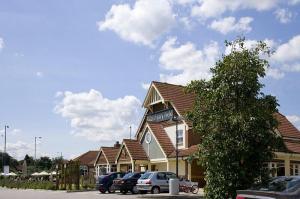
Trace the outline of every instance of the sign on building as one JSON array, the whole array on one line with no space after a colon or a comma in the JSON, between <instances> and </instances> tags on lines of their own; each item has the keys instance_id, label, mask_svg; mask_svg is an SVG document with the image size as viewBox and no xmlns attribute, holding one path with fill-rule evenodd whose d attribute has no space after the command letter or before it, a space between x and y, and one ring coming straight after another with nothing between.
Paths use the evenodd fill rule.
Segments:
<instances>
[{"instance_id":1,"label":"sign on building","mask_svg":"<svg viewBox=\"0 0 300 199\"><path fill-rule=\"evenodd\" d=\"M165 109L167 110L158 111L160 112L152 113L147 115L147 121L150 122L160 122L170 120L173 118L173 109Z\"/></svg>"}]
</instances>

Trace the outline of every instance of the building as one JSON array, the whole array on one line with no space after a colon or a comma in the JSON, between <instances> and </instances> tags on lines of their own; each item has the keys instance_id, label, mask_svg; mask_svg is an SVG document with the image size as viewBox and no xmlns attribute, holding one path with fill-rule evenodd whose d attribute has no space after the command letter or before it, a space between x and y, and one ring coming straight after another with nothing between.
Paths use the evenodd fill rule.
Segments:
<instances>
[{"instance_id":1,"label":"building","mask_svg":"<svg viewBox=\"0 0 300 199\"><path fill-rule=\"evenodd\" d=\"M204 170L197 164L197 160L191 157L198 149L198 145L201 141L200 135L194 132L191 123L184 118L186 112L192 109L195 98L194 94L185 93L183 86L176 85L158 82L152 82L144 100L143 105L145 112L143 117L140 123L134 140L124 139L116 155L112 152L110 156L102 150L102 154L106 154L103 160L104 164L112 164L113 157L118 171L169 171L176 172L176 125L178 134L178 154L179 158L178 171L179 176L194 181L198 181L201 187L205 184L204 177ZM300 133L287 119L284 115L276 112L275 116L280 123L276 132L283 138L286 150L280 152L276 152L274 160L267 165L272 171L272 176L281 175L298 175L300 171ZM169 118L173 115L181 120L175 121ZM111 158L111 162L105 161Z\"/></svg>"},{"instance_id":2,"label":"building","mask_svg":"<svg viewBox=\"0 0 300 199\"><path fill-rule=\"evenodd\" d=\"M113 147L101 147L99 151L95 160L94 159L94 164L96 176L99 176L105 174L109 172L113 172L117 171L117 164L116 166L115 161L118 151L119 153L120 146L119 142L116 142Z\"/></svg>"},{"instance_id":3,"label":"building","mask_svg":"<svg viewBox=\"0 0 300 199\"><path fill-rule=\"evenodd\" d=\"M95 175L95 171L94 162L97 156L98 152L99 151L89 151L73 159L73 161L79 161L80 165L80 174L85 176L86 175Z\"/></svg>"},{"instance_id":4,"label":"building","mask_svg":"<svg viewBox=\"0 0 300 199\"><path fill-rule=\"evenodd\" d=\"M176 172L176 154L175 150L176 136L176 122L168 119L165 117L169 114L183 117L187 111L191 110L194 100L194 95L185 93L183 86L174 85L160 82L152 82L145 98L143 106L146 110L144 116L141 121L137 132L135 140L124 139L116 160L118 171L132 170L137 171L171 171ZM197 145L201 140L200 136L192 131L191 123L183 119L177 123L178 132L179 164L179 176L195 181L199 181L202 186L204 183L204 173L200 166L198 166L196 160L190 160L189 157L197 151ZM156 117L162 117L157 121L149 121L149 115L152 115L152 120Z\"/></svg>"}]
</instances>

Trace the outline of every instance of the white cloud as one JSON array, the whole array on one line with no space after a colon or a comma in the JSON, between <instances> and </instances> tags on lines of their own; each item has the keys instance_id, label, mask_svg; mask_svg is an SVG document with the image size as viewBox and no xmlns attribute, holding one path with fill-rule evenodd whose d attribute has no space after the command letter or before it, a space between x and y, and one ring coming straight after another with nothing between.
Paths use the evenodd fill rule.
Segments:
<instances>
[{"instance_id":1,"label":"white cloud","mask_svg":"<svg viewBox=\"0 0 300 199\"><path fill-rule=\"evenodd\" d=\"M42 78L44 76L43 72L39 72L41 71L37 72L36 71L36 75L38 78Z\"/></svg>"},{"instance_id":2,"label":"white cloud","mask_svg":"<svg viewBox=\"0 0 300 199\"><path fill-rule=\"evenodd\" d=\"M286 23L290 22L292 17L293 17L292 11L291 13L288 9L279 8L281 9L277 9L274 13L276 17L280 22L285 24Z\"/></svg>"},{"instance_id":3,"label":"white cloud","mask_svg":"<svg viewBox=\"0 0 300 199\"><path fill-rule=\"evenodd\" d=\"M210 28L211 28L222 33L222 34L226 34L232 32L250 32L252 29L250 25L250 24L253 20L253 18L249 17L243 17L238 20L237 21L235 17L229 17L218 20L215 20L211 23Z\"/></svg>"},{"instance_id":4,"label":"white cloud","mask_svg":"<svg viewBox=\"0 0 300 199\"><path fill-rule=\"evenodd\" d=\"M180 19L179 17L179 22L188 30L192 30L193 26L193 24L191 20L189 19L191 18L185 17L181 17Z\"/></svg>"},{"instance_id":5,"label":"white cloud","mask_svg":"<svg viewBox=\"0 0 300 199\"><path fill-rule=\"evenodd\" d=\"M0 51L4 46L4 42L3 38L0 37Z\"/></svg>"},{"instance_id":6,"label":"white cloud","mask_svg":"<svg viewBox=\"0 0 300 199\"><path fill-rule=\"evenodd\" d=\"M159 60L161 67L165 70L169 72L161 74L160 75L161 82L162 81L178 84L187 84L189 81L199 79L208 79L211 77L210 68L213 66L220 55L219 47L217 43L213 41L209 44L205 46L202 50L198 50L194 43L188 42L182 45L178 45L177 38L174 37L169 39L165 42L161 48L161 54Z\"/></svg>"},{"instance_id":7,"label":"white cloud","mask_svg":"<svg viewBox=\"0 0 300 199\"><path fill-rule=\"evenodd\" d=\"M174 3L181 5L187 5L195 2L198 0L173 0Z\"/></svg>"},{"instance_id":8,"label":"white cloud","mask_svg":"<svg viewBox=\"0 0 300 199\"><path fill-rule=\"evenodd\" d=\"M221 0L223 1L217 0L199 0L197 5L194 5L192 9L191 15L199 18L202 19L212 18L221 16L222 14L228 11L234 11L244 9L253 9L258 11L262 11L271 9L277 6L280 2L279 0L253 0L249 1L245 0Z\"/></svg>"},{"instance_id":9,"label":"white cloud","mask_svg":"<svg viewBox=\"0 0 300 199\"><path fill-rule=\"evenodd\" d=\"M266 71L266 76L269 77L273 78L274 79L282 79L285 75L285 73L279 69L277 68L268 68Z\"/></svg>"},{"instance_id":10,"label":"white cloud","mask_svg":"<svg viewBox=\"0 0 300 199\"><path fill-rule=\"evenodd\" d=\"M286 43L283 44L279 46L274 55L273 58L278 61L282 62L291 61L295 61L300 59L300 35L296 35L298 36L295 36Z\"/></svg>"},{"instance_id":11,"label":"white cloud","mask_svg":"<svg viewBox=\"0 0 300 199\"><path fill-rule=\"evenodd\" d=\"M148 90L150 86L150 83L142 83L141 85L143 89Z\"/></svg>"},{"instance_id":12,"label":"white cloud","mask_svg":"<svg viewBox=\"0 0 300 199\"><path fill-rule=\"evenodd\" d=\"M289 4L291 5L295 5L299 3L300 3L300 0L289 0Z\"/></svg>"},{"instance_id":13,"label":"white cloud","mask_svg":"<svg viewBox=\"0 0 300 199\"><path fill-rule=\"evenodd\" d=\"M287 42L280 45L278 47L276 51L272 57L271 56L271 61L276 64L280 65L283 70L293 72L300 72L300 35L297 35L292 38Z\"/></svg>"},{"instance_id":14,"label":"white cloud","mask_svg":"<svg viewBox=\"0 0 300 199\"><path fill-rule=\"evenodd\" d=\"M286 116L288 120L294 124L299 130L300 128L300 116L296 115L288 115Z\"/></svg>"},{"instance_id":15,"label":"white cloud","mask_svg":"<svg viewBox=\"0 0 300 199\"><path fill-rule=\"evenodd\" d=\"M294 115L288 115L286 116L289 121L293 123L300 122L300 116Z\"/></svg>"},{"instance_id":16,"label":"white cloud","mask_svg":"<svg viewBox=\"0 0 300 199\"><path fill-rule=\"evenodd\" d=\"M76 136L80 136L92 141L113 141L120 140L128 136L129 128L130 124L135 129L141 115L141 104L140 100L133 96L127 96L113 100L102 97L104 96L98 91L92 89L88 92L75 93L69 92L64 92L62 100L58 103L54 109L56 113L69 120L72 128L73 129L72 134Z\"/></svg>"},{"instance_id":17,"label":"white cloud","mask_svg":"<svg viewBox=\"0 0 300 199\"><path fill-rule=\"evenodd\" d=\"M33 156L34 152L34 148L33 145L29 145L29 144L22 141L18 141L14 143L7 143L7 153L11 156L19 160L24 159L25 155L27 154L31 156ZM3 148L3 145L0 145L1 149ZM41 153L36 152L39 154Z\"/></svg>"},{"instance_id":18,"label":"white cloud","mask_svg":"<svg viewBox=\"0 0 300 199\"><path fill-rule=\"evenodd\" d=\"M172 6L169 1L165 0L137 0L132 9L129 4L125 4L113 5L110 10L106 15L105 20L97 23L100 31L107 30L111 30L118 34L122 39L136 43L139 43L144 45L153 46L153 42L161 35L169 30L175 21L175 16L172 10Z\"/></svg>"}]
</instances>

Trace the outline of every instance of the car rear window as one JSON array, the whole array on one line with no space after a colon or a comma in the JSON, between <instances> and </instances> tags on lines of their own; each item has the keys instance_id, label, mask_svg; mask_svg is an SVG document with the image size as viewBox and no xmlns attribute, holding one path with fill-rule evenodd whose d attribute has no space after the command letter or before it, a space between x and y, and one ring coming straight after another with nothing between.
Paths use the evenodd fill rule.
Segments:
<instances>
[{"instance_id":1,"label":"car rear window","mask_svg":"<svg viewBox=\"0 0 300 199\"><path fill-rule=\"evenodd\" d=\"M145 173L139 178L142 179L149 179L152 175L152 173L148 172L150 173Z\"/></svg>"},{"instance_id":2,"label":"car rear window","mask_svg":"<svg viewBox=\"0 0 300 199\"><path fill-rule=\"evenodd\" d=\"M132 176L136 174L134 173L127 173L123 178L123 179L127 179L132 177Z\"/></svg>"},{"instance_id":3,"label":"car rear window","mask_svg":"<svg viewBox=\"0 0 300 199\"><path fill-rule=\"evenodd\" d=\"M279 177L269 181L269 182L263 185L259 185L254 188L255 190L266 191L284 192L292 192L294 189L294 187L299 187L300 185L300 178L290 177Z\"/></svg>"}]
</instances>

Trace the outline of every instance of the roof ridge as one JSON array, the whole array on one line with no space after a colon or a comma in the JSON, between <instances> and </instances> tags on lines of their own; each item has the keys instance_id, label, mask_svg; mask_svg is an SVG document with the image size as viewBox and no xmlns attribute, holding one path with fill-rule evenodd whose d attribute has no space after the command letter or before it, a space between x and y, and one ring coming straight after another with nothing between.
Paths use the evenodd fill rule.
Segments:
<instances>
[{"instance_id":1,"label":"roof ridge","mask_svg":"<svg viewBox=\"0 0 300 199\"><path fill-rule=\"evenodd\" d=\"M156 81L152 81L152 83L156 83L169 85L182 87L186 87L186 86L178 84L173 84L165 82Z\"/></svg>"}]
</instances>

